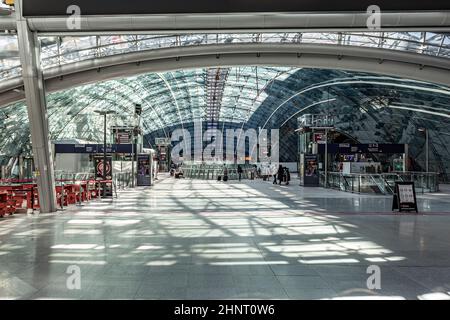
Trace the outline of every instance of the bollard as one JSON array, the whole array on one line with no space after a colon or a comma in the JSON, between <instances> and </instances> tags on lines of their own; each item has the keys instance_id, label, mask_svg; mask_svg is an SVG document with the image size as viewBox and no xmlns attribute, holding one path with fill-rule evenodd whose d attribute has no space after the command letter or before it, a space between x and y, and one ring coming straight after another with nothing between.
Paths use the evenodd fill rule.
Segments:
<instances>
[{"instance_id":1,"label":"bollard","mask_svg":"<svg viewBox=\"0 0 450 320\"><path fill-rule=\"evenodd\" d=\"M101 200L101 185L100 181L96 182L98 183L97 198Z\"/></svg>"},{"instance_id":2,"label":"bollard","mask_svg":"<svg viewBox=\"0 0 450 320\"><path fill-rule=\"evenodd\" d=\"M84 190L80 184L79 199L77 206L83 206L82 203L82 195Z\"/></svg>"}]
</instances>

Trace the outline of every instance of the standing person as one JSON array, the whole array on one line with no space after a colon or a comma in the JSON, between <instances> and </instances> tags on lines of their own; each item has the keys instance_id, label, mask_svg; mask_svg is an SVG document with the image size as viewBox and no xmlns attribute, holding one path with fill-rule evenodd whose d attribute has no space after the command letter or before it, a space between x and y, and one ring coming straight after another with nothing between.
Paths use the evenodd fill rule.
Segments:
<instances>
[{"instance_id":1,"label":"standing person","mask_svg":"<svg viewBox=\"0 0 450 320\"><path fill-rule=\"evenodd\" d=\"M277 174L278 182L279 180L279 185L281 185L283 178L284 174L284 170L281 164L280 164L278 168Z\"/></svg>"},{"instance_id":2,"label":"standing person","mask_svg":"<svg viewBox=\"0 0 450 320\"><path fill-rule=\"evenodd\" d=\"M285 169L286 179L286 185L289 185L290 179L290 173L289 168L286 167Z\"/></svg>"},{"instance_id":3,"label":"standing person","mask_svg":"<svg viewBox=\"0 0 450 320\"><path fill-rule=\"evenodd\" d=\"M223 176L223 181L226 182L227 182L228 178L228 170L226 166L227 165L224 165Z\"/></svg>"},{"instance_id":4,"label":"standing person","mask_svg":"<svg viewBox=\"0 0 450 320\"><path fill-rule=\"evenodd\" d=\"M157 160L154 160L154 180L158 180L158 177L159 165Z\"/></svg>"},{"instance_id":5,"label":"standing person","mask_svg":"<svg viewBox=\"0 0 450 320\"><path fill-rule=\"evenodd\" d=\"M273 176L273 184L277 184L277 171L276 164L272 164L270 168L270 172Z\"/></svg>"},{"instance_id":6,"label":"standing person","mask_svg":"<svg viewBox=\"0 0 450 320\"><path fill-rule=\"evenodd\" d=\"M241 181L243 170L241 166L241 164L240 166L239 164L237 169L239 181Z\"/></svg>"},{"instance_id":7,"label":"standing person","mask_svg":"<svg viewBox=\"0 0 450 320\"><path fill-rule=\"evenodd\" d=\"M170 169L170 175L173 176L175 175L176 167L175 163L172 161L171 160Z\"/></svg>"}]
</instances>

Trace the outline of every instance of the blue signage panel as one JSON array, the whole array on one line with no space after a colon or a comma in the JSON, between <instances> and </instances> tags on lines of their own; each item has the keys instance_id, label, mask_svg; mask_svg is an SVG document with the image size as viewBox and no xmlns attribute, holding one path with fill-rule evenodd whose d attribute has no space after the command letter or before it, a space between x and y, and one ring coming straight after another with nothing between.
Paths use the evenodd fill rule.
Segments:
<instances>
[{"instance_id":1,"label":"blue signage panel","mask_svg":"<svg viewBox=\"0 0 450 320\"><path fill-rule=\"evenodd\" d=\"M55 144L55 153L84 153L91 154L104 153L104 144ZM106 153L118 153L131 154L133 150L132 144L112 144L108 145L107 144Z\"/></svg>"},{"instance_id":2,"label":"blue signage panel","mask_svg":"<svg viewBox=\"0 0 450 320\"><path fill-rule=\"evenodd\" d=\"M405 144L328 144L328 153L333 154L354 154L358 153L371 154L401 154L405 153ZM319 154L325 154L325 144L318 144L318 150Z\"/></svg>"}]
</instances>

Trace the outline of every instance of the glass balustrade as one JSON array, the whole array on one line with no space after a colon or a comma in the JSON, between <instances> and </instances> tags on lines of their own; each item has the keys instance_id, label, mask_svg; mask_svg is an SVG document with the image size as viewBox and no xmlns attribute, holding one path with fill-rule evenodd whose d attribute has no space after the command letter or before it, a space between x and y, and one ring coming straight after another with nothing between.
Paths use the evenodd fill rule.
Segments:
<instances>
[{"instance_id":1,"label":"glass balustrade","mask_svg":"<svg viewBox=\"0 0 450 320\"><path fill-rule=\"evenodd\" d=\"M228 172L228 180L239 180L238 170L236 165L229 164L225 166L222 164L190 164L188 165L184 164L181 169L183 173L183 177L193 179L213 180L217 180L219 176L223 177L224 173L224 169L226 168ZM241 165L243 171L242 174L242 179L253 179L256 175L256 169L251 165Z\"/></svg>"},{"instance_id":2,"label":"glass balustrade","mask_svg":"<svg viewBox=\"0 0 450 320\"><path fill-rule=\"evenodd\" d=\"M439 192L439 182L437 173L415 172L399 172L376 174L344 174L336 172L328 172L327 187L330 188L340 190L345 192L360 193L389 194L393 194L396 182L403 182L410 181L414 182L417 193L422 193ZM321 172L320 179L320 185L325 188L325 176L324 172Z\"/></svg>"}]
</instances>

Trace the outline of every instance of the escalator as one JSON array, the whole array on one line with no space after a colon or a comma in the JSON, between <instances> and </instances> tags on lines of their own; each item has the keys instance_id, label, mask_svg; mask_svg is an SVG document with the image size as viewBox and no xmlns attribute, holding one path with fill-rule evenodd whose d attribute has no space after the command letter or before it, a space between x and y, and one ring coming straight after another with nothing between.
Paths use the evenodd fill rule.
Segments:
<instances>
[{"instance_id":1,"label":"escalator","mask_svg":"<svg viewBox=\"0 0 450 320\"><path fill-rule=\"evenodd\" d=\"M385 187L387 195L388 194L393 194L394 192L395 187L395 183L396 179L389 179L385 177L383 177Z\"/></svg>"},{"instance_id":2,"label":"escalator","mask_svg":"<svg viewBox=\"0 0 450 320\"><path fill-rule=\"evenodd\" d=\"M348 181L348 177L344 176L341 177L343 177L342 182L341 184L340 182L340 190L344 191L348 191L352 192L353 190L352 191L352 186Z\"/></svg>"},{"instance_id":3,"label":"escalator","mask_svg":"<svg viewBox=\"0 0 450 320\"><path fill-rule=\"evenodd\" d=\"M370 181L374 182L370 184L369 187L372 191L373 193L378 194L386 194L386 190L382 181L378 176L370 175Z\"/></svg>"}]
</instances>

